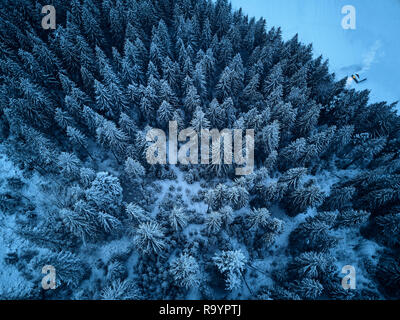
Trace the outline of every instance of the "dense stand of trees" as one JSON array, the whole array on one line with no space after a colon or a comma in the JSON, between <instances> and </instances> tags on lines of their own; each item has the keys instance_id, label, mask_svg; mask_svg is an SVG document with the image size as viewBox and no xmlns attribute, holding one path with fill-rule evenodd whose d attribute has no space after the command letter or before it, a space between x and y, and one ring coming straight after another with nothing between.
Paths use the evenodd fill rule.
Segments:
<instances>
[{"instance_id":1,"label":"dense stand of trees","mask_svg":"<svg viewBox=\"0 0 400 320\"><path fill-rule=\"evenodd\" d=\"M202 298L232 297L268 299L358 299L399 298L400 188L400 118L395 111L395 103L368 103L369 92L345 88L346 79L336 81L322 57L313 58L312 46L299 43L297 36L286 42L282 40L280 28L267 29L265 19L256 20L239 11L233 11L227 0L53 0L57 15L57 30L42 30L41 25L42 0L3 0L0 6L0 137L4 152L22 174L0 180L0 215L15 216L15 239L28 241L30 249L10 250L2 262L17 269L28 284L12 292L0 292L0 298L125 299L184 298L195 289ZM231 165L177 166L179 171L168 165L151 166L146 161L146 132L151 128L167 129L173 119L180 127L255 129L255 172L238 179ZM341 286L338 250L343 234L352 235L358 240L347 248L357 256L364 254L355 247L367 241L375 243L381 250L360 260L358 267L369 282L356 291L345 291ZM57 290L43 291L40 286L41 268L49 264L57 268ZM273 256L277 247L286 253L278 267L256 266L255 262ZM175 179L185 185L195 185L199 191L189 196L178 183L162 193L162 186ZM42 180L41 196L25 195L33 176ZM40 197L47 198L47 207L37 204ZM298 215L305 213L307 217L299 222ZM101 253L92 256L88 247ZM283 241L287 229L288 242ZM256 285L250 280L259 277Z\"/></svg>"}]
</instances>

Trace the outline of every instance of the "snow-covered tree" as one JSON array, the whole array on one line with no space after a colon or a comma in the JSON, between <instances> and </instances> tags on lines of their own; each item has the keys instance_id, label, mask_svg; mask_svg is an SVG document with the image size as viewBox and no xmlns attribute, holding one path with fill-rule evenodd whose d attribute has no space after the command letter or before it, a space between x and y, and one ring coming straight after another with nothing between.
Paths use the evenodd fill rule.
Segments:
<instances>
[{"instance_id":1,"label":"snow-covered tree","mask_svg":"<svg viewBox=\"0 0 400 320\"><path fill-rule=\"evenodd\" d=\"M302 279L304 280L298 281L294 284L294 289L302 298L307 299L314 300L321 296L324 288L321 283L317 280L306 278Z\"/></svg>"},{"instance_id":2,"label":"snow-covered tree","mask_svg":"<svg viewBox=\"0 0 400 320\"><path fill-rule=\"evenodd\" d=\"M179 286L184 287L188 289L193 288L199 285L201 276L200 271L200 267L195 258L185 253L181 255L170 263L170 272L175 280Z\"/></svg>"},{"instance_id":3,"label":"snow-covered tree","mask_svg":"<svg viewBox=\"0 0 400 320\"><path fill-rule=\"evenodd\" d=\"M169 213L169 214L168 218L171 226L175 231L185 228L188 222L188 219L187 214L183 208L179 207L174 207Z\"/></svg>"},{"instance_id":4,"label":"snow-covered tree","mask_svg":"<svg viewBox=\"0 0 400 320\"><path fill-rule=\"evenodd\" d=\"M213 257L214 264L215 264L220 272L225 275L226 279L226 290L232 290L236 289L240 287L242 282L241 277L245 268L246 262L247 264L247 259L241 250L237 250L233 251L223 251Z\"/></svg>"},{"instance_id":5,"label":"snow-covered tree","mask_svg":"<svg viewBox=\"0 0 400 320\"><path fill-rule=\"evenodd\" d=\"M110 285L103 289L101 293L101 300L138 300L142 297L134 282L130 280L126 280L122 281L119 279L113 281Z\"/></svg>"},{"instance_id":6,"label":"snow-covered tree","mask_svg":"<svg viewBox=\"0 0 400 320\"><path fill-rule=\"evenodd\" d=\"M207 230L210 234L214 234L220 230L222 225L222 214L216 211L213 211L207 215L206 220L206 224Z\"/></svg>"},{"instance_id":7,"label":"snow-covered tree","mask_svg":"<svg viewBox=\"0 0 400 320\"><path fill-rule=\"evenodd\" d=\"M165 236L163 232L158 223L154 222L146 222L139 225L136 231L135 241L137 248L145 254L161 254L161 252L166 246L165 239L164 241Z\"/></svg>"},{"instance_id":8,"label":"snow-covered tree","mask_svg":"<svg viewBox=\"0 0 400 320\"><path fill-rule=\"evenodd\" d=\"M129 220L133 221L136 223L141 223L145 222L149 220L149 218L146 213L144 209L138 205L133 203L130 203L126 205L126 213L127 215Z\"/></svg>"},{"instance_id":9,"label":"snow-covered tree","mask_svg":"<svg viewBox=\"0 0 400 320\"><path fill-rule=\"evenodd\" d=\"M346 85L346 78L337 81L329 70L328 60L314 55L311 44L301 44L298 34L286 42L279 27L266 28L266 20L249 17L243 10L234 10L228 0L88 0L52 1L57 11L57 28L44 32L40 22L41 2L37 0L2 0L1 4L0 35L0 204L2 256L0 267L13 281L0 282L0 298L55 299L184 299L194 292L176 287L198 288L202 297L209 299L226 298L213 280L218 270L208 263L211 257L225 277L228 289L239 288L243 280L250 290L232 290L229 298L314 299L396 299L400 297L398 260L400 196L400 120L397 103L369 102L370 90L359 91ZM152 128L168 129L169 121L177 121L179 130L192 126L198 133L202 129L255 129L254 172L244 177L235 177L234 164L184 165L148 165L145 154L151 144L146 137ZM342 253L343 239L348 239L351 232L351 245L345 253L362 263L357 270L364 282L362 290L344 290L337 279L334 256ZM266 273L260 268L273 253L278 253L271 266L288 261L287 267L267 279L263 276L246 284L246 256L261 262L249 266L254 273ZM52 264L57 268L57 290L37 291L42 266ZM289 226L289 241L275 241L283 231L284 223ZM222 153L220 144L211 151ZM168 151L175 152L172 143L167 145ZM223 252L215 255L216 244Z\"/></svg>"},{"instance_id":10,"label":"snow-covered tree","mask_svg":"<svg viewBox=\"0 0 400 320\"><path fill-rule=\"evenodd\" d=\"M80 160L73 154L64 152L59 155L57 163L60 168L61 172L66 176L70 176L72 177L78 173L80 164L81 164Z\"/></svg>"},{"instance_id":11,"label":"snow-covered tree","mask_svg":"<svg viewBox=\"0 0 400 320\"><path fill-rule=\"evenodd\" d=\"M54 267L56 271L56 286L68 286L73 288L77 288L80 283L85 279L89 279L90 271L86 262L82 261L79 257L72 253L67 251L61 251L57 253L53 252L46 251L36 256L30 261L29 265L36 273L40 275L43 267L47 265L50 265Z\"/></svg>"},{"instance_id":12,"label":"snow-covered tree","mask_svg":"<svg viewBox=\"0 0 400 320\"><path fill-rule=\"evenodd\" d=\"M139 180L143 178L146 172L142 165L137 161L129 157L125 162L124 166L124 170L130 179L135 179Z\"/></svg>"},{"instance_id":13,"label":"snow-covered tree","mask_svg":"<svg viewBox=\"0 0 400 320\"><path fill-rule=\"evenodd\" d=\"M90 188L86 190L86 196L89 201L94 203L99 209L106 210L108 209L115 210L120 206L122 199L122 188L120 184L119 179L113 176L106 172L98 172L95 179L92 182Z\"/></svg>"}]
</instances>

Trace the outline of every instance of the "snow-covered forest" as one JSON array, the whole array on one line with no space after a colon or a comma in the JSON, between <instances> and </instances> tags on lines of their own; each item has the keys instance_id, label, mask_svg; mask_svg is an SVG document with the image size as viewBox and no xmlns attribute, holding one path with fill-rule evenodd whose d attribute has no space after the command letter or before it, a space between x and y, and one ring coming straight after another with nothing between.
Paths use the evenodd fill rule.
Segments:
<instances>
[{"instance_id":1,"label":"snow-covered forest","mask_svg":"<svg viewBox=\"0 0 400 320\"><path fill-rule=\"evenodd\" d=\"M397 60L400 53L400 41L392 41L400 27L400 0L386 0L378 2L374 0L266 0L231 0L233 8L242 8L250 16L262 17L266 19L268 27L281 26L283 40L290 40L297 32L300 41L313 44L314 58L323 53L325 58L329 58L329 70L336 73L336 79L340 79L346 76L350 77L353 73L357 73L363 78L369 78L365 82L357 84L353 82L348 86L371 90L369 97L369 102L395 101L400 99L400 93L397 85L400 80L400 65ZM355 10L355 29L343 29L341 24L344 16L342 10L345 5L352 5ZM396 111L400 112L399 104Z\"/></svg>"},{"instance_id":2,"label":"snow-covered forest","mask_svg":"<svg viewBox=\"0 0 400 320\"><path fill-rule=\"evenodd\" d=\"M0 4L0 299L400 299L400 119L394 101L369 103L369 92L346 87L346 78L337 82L324 57L313 58L312 44L299 43L297 36L284 42L280 27L272 27L263 19L256 20L240 10L234 12L228 0L53 0L57 15L56 30L44 30L41 25L44 0L2 0ZM255 129L255 166L253 174L236 177L233 165L150 165L146 160L146 133L152 128L168 129L168 121L177 121L179 128ZM42 287L42 268L49 265L56 269L56 289ZM344 289L342 267L352 265L356 272L356 289Z\"/></svg>"}]
</instances>

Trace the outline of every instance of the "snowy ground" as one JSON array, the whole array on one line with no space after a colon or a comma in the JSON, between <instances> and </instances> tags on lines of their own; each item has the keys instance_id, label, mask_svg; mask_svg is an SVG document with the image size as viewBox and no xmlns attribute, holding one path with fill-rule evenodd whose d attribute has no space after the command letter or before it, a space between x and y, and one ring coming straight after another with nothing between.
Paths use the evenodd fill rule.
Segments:
<instances>
[{"instance_id":1,"label":"snowy ground","mask_svg":"<svg viewBox=\"0 0 400 320\"><path fill-rule=\"evenodd\" d=\"M336 73L338 79L348 76L355 72L359 72L361 78L368 77L367 81L358 85L352 82L351 86L361 89L371 89L371 102L386 101L390 103L400 100L400 65L399 61L400 53L400 42L397 37L400 29L400 0L386 0L382 1L370 0L251 0L231 0L234 9L243 8L244 12L250 16L262 17L266 19L268 28L281 25L284 39L288 40L298 33L301 41L305 43L312 43L315 55L321 55L329 59L331 71ZM344 30L341 25L343 16L341 10L344 5L353 5L356 9L356 30Z\"/></svg>"}]
</instances>

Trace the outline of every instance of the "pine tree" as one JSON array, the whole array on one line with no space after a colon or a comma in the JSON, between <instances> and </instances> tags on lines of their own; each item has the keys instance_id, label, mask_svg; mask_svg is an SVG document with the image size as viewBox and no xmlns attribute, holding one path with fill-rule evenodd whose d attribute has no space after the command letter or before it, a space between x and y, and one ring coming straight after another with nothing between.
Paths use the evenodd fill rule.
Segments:
<instances>
[{"instance_id":1,"label":"pine tree","mask_svg":"<svg viewBox=\"0 0 400 320\"><path fill-rule=\"evenodd\" d=\"M339 227L358 227L362 224L366 223L368 221L370 214L369 212L363 211L348 210L342 212L337 216L336 225Z\"/></svg>"},{"instance_id":2,"label":"pine tree","mask_svg":"<svg viewBox=\"0 0 400 320\"><path fill-rule=\"evenodd\" d=\"M296 124L296 132L300 135L305 136L310 133L309 132L313 130L317 124L320 113L320 106L316 105L314 105L308 109L304 114L300 114L297 119Z\"/></svg>"},{"instance_id":3,"label":"pine tree","mask_svg":"<svg viewBox=\"0 0 400 320\"><path fill-rule=\"evenodd\" d=\"M290 102L288 103L281 103L275 104L272 112L273 114L273 118L279 121L285 129L283 132L285 134L284 138L289 138L290 136L291 131L295 123L297 116L298 109L294 108Z\"/></svg>"},{"instance_id":4,"label":"pine tree","mask_svg":"<svg viewBox=\"0 0 400 320\"><path fill-rule=\"evenodd\" d=\"M221 213L216 211L213 211L207 215L206 220L206 225L208 233L213 234L215 234L221 229L222 225L222 217Z\"/></svg>"},{"instance_id":5,"label":"pine tree","mask_svg":"<svg viewBox=\"0 0 400 320\"><path fill-rule=\"evenodd\" d=\"M107 210L110 209L111 211L116 210L120 206L122 199L122 188L117 178L105 172L98 172L95 179L91 184L90 188L86 190L86 197L89 201L93 203L99 208L103 210Z\"/></svg>"},{"instance_id":6,"label":"pine tree","mask_svg":"<svg viewBox=\"0 0 400 320\"><path fill-rule=\"evenodd\" d=\"M125 113L121 113L118 124L119 124L120 128L132 138L133 137L134 137L138 129L135 121Z\"/></svg>"},{"instance_id":7,"label":"pine tree","mask_svg":"<svg viewBox=\"0 0 400 320\"><path fill-rule=\"evenodd\" d=\"M383 253L378 262L376 271L375 276L378 282L383 289L385 296L392 297L397 299L400 295L399 288L400 281L399 280L400 271L399 264L399 260L397 256L392 256L387 252Z\"/></svg>"},{"instance_id":8,"label":"pine tree","mask_svg":"<svg viewBox=\"0 0 400 320\"><path fill-rule=\"evenodd\" d=\"M267 226L270 219L270 212L265 208L260 209L250 210L247 216L247 221L250 229L252 228L254 229L263 228Z\"/></svg>"},{"instance_id":9,"label":"pine tree","mask_svg":"<svg viewBox=\"0 0 400 320\"><path fill-rule=\"evenodd\" d=\"M125 172L128 176L129 177L134 180L141 180L144 176L146 172L142 165L137 161L132 159L133 158L128 157L128 158L125 162L124 170Z\"/></svg>"},{"instance_id":10,"label":"pine tree","mask_svg":"<svg viewBox=\"0 0 400 320\"><path fill-rule=\"evenodd\" d=\"M72 118L68 113L69 112L64 111L60 108L57 108L56 111L55 116L54 118L57 124L63 129L65 129L73 123L73 119Z\"/></svg>"},{"instance_id":11,"label":"pine tree","mask_svg":"<svg viewBox=\"0 0 400 320\"><path fill-rule=\"evenodd\" d=\"M294 230L292 232L289 237L289 241L292 252L305 252L309 251L322 252L326 252L337 243L337 239L330 230L331 230L331 226L325 222L317 219L313 219L307 218L305 222L299 224L299 226Z\"/></svg>"},{"instance_id":12,"label":"pine tree","mask_svg":"<svg viewBox=\"0 0 400 320\"><path fill-rule=\"evenodd\" d=\"M219 104L217 99L213 99L206 111L206 116L208 120L209 118L210 124L213 128L219 128L217 129L223 128L226 118L222 109Z\"/></svg>"},{"instance_id":13,"label":"pine tree","mask_svg":"<svg viewBox=\"0 0 400 320\"><path fill-rule=\"evenodd\" d=\"M249 200L249 193L244 187L238 186L233 186L227 190L226 197L229 202L228 203L232 208L236 209L236 210L244 207L248 204Z\"/></svg>"},{"instance_id":14,"label":"pine tree","mask_svg":"<svg viewBox=\"0 0 400 320\"><path fill-rule=\"evenodd\" d=\"M220 99L224 99L228 97L233 96L233 90L232 79L234 78L233 71L228 67L226 67L222 73L218 82L216 86L217 91L217 95Z\"/></svg>"},{"instance_id":15,"label":"pine tree","mask_svg":"<svg viewBox=\"0 0 400 320\"><path fill-rule=\"evenodd\" d=\"M198 133L199 133L204 129L209 129L210 127L210 123L206 117L204 112L202 111L201 107L197 107L193 115L193 117L190 123L191 127Z\"/></svg>"},{"instance_id":16,"label":"pine tree","mask_svg":"<svg viewBox=\"0 0 400 320\"><path fill-rule=\"evenodd\" d=\"M324 287L322 285L319 281L307 278L302 279L304 280L298 281L294 284L294 289L302 298L307 299L314 300L321 296L323 292Z\"/></svg>"},{"instance_id":17,"label":"pine tree","mask_svg":"<svg viewBox=\"0 0 400 320\"><path fill-rule=\"evenodd\" d=\"M301 187L295 190L289 194L290 203L290 207L292 210L292 214L294 214L305 211L309 207L319 207L322 203L325 197L325 195L319 188L315 186L309 187Z\"/></svg>"},{"instance_id":18,"label":"pine tree","mask_svg":"<svg viewBox=\"0 0 400 320\"><path fill-rule=\"evenodd\" d=\"M144 118L148 121L152 121L154 118L154 110L156 106L159 102L158 100L157 91L155 87L157 85L156 83L156 79L155 79L151 77L149 80L149 85L143 90L143 96L140 102L140 108L143 118ZM153 80L151 84L150 80Z\"/></svg>"},{"instance_id":19,"label":"pine tree","mask_svg":"<svg viewBox=\"0 0 400 320\"><path fill-rule=\"evenodd\" d=\"M87 138L77 129L73 127L69 126L67 126L67 135L71 142L76 145L80 148L84 149L87 154L89 155L92 160L94 160L94 159L87 149Z\"/></svg>"},{"instance_id":20,"label":"pine tree","mask_svg":"<svg viewBox=\"0 0 400 320\"><path fill-rule=\"evenodd\" d=\"M99 12L91 0L84 1L84 4L82 10L82 22L84 29L85 34L89 39L91 43L97 45L101 45L104 41L102 32L100 27L98 23L99 19L97 17L99 16Z\"/></svg>"},{"instance_id":21,"label":"pine tree","mask_svg":"<svg viewBox=\"0 0 400 320\"><path fill-rule=\"evenodd\" d=\"M276 164L278 157L278 152L276 151L272 151L265 160L264 163L264 168L265 168L270 171L272 171L274 168Z\"/></svg>"},{"instance_id":22,"label":"pine tree","mask_svg":"<svg viewBox=\"0 0 400 320\"><path fill-rule=\"evenodd\" d=\"M375 222L376 227L377 225L377 236L381 239L383 243L387 244L390 246L396 246L400 241L399 232L398 232L400 225L400 214L389 214L382 216L376 217Z\"/></svg>"},{"instance_id":23,"label":"pine tree","mask_svg":"<svg viewBox=\"0 0 400 320\"><path fill-rule=\"evenodd\" d=\"M97 138L98 142L103 145L110 147L112 151L121 152L123 149L125 144L128 139L125 133L116 127L115 123L111 121L105 120L100 125L96 130Z\"/></svg>"},{"instance_id":24,"label":"pine tree","mask_svg":"<svg viewBox=\"0 0 400 320\"><path fill-rule=\"evenodd\" d=\"M324 203L324 207L328 208L330 210L340 210L349 207L351 207L351 201L356 191L355 187L351 187L337 188L333 188L328 198L325 199Z\"/></svg>"},{"instance_id":25,"label":"pine tree","mask_svg":"<svg viewBox=\"0 0 400 320\"><path fill-rule=\"evenodd\" d=\"M162 67L163 73L163 78L168 84L172 89L176 90L178 87L178 82L180 78L180 71L179 66L168 57L167 57L163 64L163 69Z\"/></svg>"},{"instance_id":26,"label":"pine tree","mask_svg":"<svg viewBox=\"0 0 400 320\"><path fill-rule=\"evenodd\" d=\"M244 102L242 103L246 103L249 105L253 105L258 102L262 100L262 96L258 89L259 87L260 78L259 74L255 74L244 89L243 92L243 96Z\"/></svg>"},{"instance_id":27,"label":"pine tree","mask_svg":"<svg viewBox=\"0 0 400 320\"><path fill-rule=\"evenodd\" d=\"M292 142L286 147L281 151L280 155L287 165L288 166L295 166L295 164L299 162L299 160L303 158L306 152L307 144L306 140L303 138L299 138Z\"/></svg>"},{"instance_id":28,"label":"pine tree","mask_svg":"<svg viewBox=\"0 0 400 320\"><path fill-rule=\"evenodd\" d=\"M200 284L200 268L195 258L185 253L181 255L170 263L170 272L173 276L175 281L180 285L178 286L184 287L188 289L196 287Z\"/></svg>"},{"instance_id":29,"label":"pine tree","mask_svg":"<svg viewBox=\"0 0 400 320\"><path fill-rule=\"evenodd\" d=\"M336 81L323 57L313 58L312 45L301 44L297 35L285 42L280 28L266 29L266 20L248 17L242 10L234 11L228 0L90 0L52 1L57 11L57 30L44 32L40 24L42 4L37 1L5 0L1 2L0 37L0 206L7 215L2 221L2 241L14 240L22 246L7 248L2 265L8 273L17 275L12 284L0 283L0 297L6 299L43 299L36 288L43 265L56 266L57 290L45 292L44 299L142 299L141 290L146 293L145 298L184 298L198 287L202 296L208 299L217 299L225 296L203 279L212 278L219 269L233 298L306 299L395 299L399 297L398 237L400 204L399 118L396 103L370 102L370 91L346 88L346 78ZM172 165L146 166L147 134L152 127L167 130L169 121L178 121L179 130L192 125L197 132L207 128L255 129L255 168L252 174L235 179L234 164L209 165L198 168ZM337 279L337 262L334 257L350 232L353 246L346 249L371 277L363 277L362 291L344 290ZM287 267L268 279L268 289L262 276L253 284L255 292L246 283L247 256L261 259L271 252L283 253L275 262L288 261ZM284 220L289 226L289 241L275 242L284 229ZM202 263L213 256L216 268L202 268ZM129 274L126 266L135 256L139 260ZM96 284L90 280L90 269L95 272ZM243 280L249 290L238 292ZM225 251L216 254L212 242ZM357 250L365 243L374 250ZM166 192L165 199L159 203L157 196ZM264 271L248 264L255 273ZM191 223L200 223L198 228L192 228ZM168 191L162 179L168 179ZM180 184L182 178L191 185ZM211 151L221 153L219 146ZM171 290L174 285L183 289Z\"/></svg>"},{"instance_id":30,"label":"pine tree","mask_svg":"<svg viewBox=\"0 0 400 320\"><path fill-rule=\"evenodd\" d=\"M90 168L84 168L84 167L80 169L80 178L82 183L84 187L88 187L94 179L95 179L96 175L94 170Z\"/></svg>"},{"instance_id":31,"label":"pine tree","mask_svg":"<svg viewBox=\"0 0 400 320\"><path fill-rule=\"evenodd\" d=\"M326 278L328 273L334 273L336 270L335 263L335 259L326 254L313 252L305 252L296 257L289 267L289 270L293 270L297 275L300 278L316 279L317 280L322 281Z\"/></svg>"},{"instance_id":32,"label":"pine tree","mask_svg":"<svg viewBox=\"0 0 400 320\"><path fill-rule=\"evenodd\" d=\"M235 251L224 251L214 256L213 260L215 264L218 268L220 272L226 275L226 282L227 290L233 290L238 288L241 286L241 282L240 278L247 262L247 259L241 251L240 249Z\"/></svg>"},{"instance_id":33,"label":"pine tree","mask_svg":"<svg viewBox=\"0 0 400 320\"><path fill-rule=\"evenodd\" d=\"M112 117L114 116L112 100L111 94L108 90L103 84L96 80L94 84L95 86L96 102L96 106L99 111L103 112L108 116Z\"/></svg>"},{"instance_id":34,"label":"pine tree","mask_svg":"<svg viewBox=\"0 0 400 320\"><path fill-rule=\"evenodd\" d=\"M296 190L299 186L302 179L307 173L307 169L305 168L294 168L286 171L279 179L279 183L286 184L287 188L290 190Z\"/></svg>"},{"instance_id":35,"label":"pine tree","mask_svg":"<svg viewBox=\"0 0 400 320\"><path fill-rule=\"evenodd\" d=\"M172 121L173 119L173 107L168 102L164 100L161 105L157 111L157 117L159 124L162 128L167 128L168 126L169 121Z\"/></svg>"},{"instance_id":36,"label":"pine tree","mask_svg":"<svg viewBox=\"0 0 400 320\"><path fill-rule=\"evenodd\" d=\"M139 291L135 285L131 280L127 280L121 281L119 278L111 283L108 287L104 288L101 293L101 300L138 300L142 297L139 292Z\"/></svg>"},{"instance_id":37,"label":"pine tree","mask_svg":"<svg viewBox=\"0 0 400 320\"><path fill-rule=\"evenodd\" d=\"M120 225L120 221L118 219L111 215L101 211L99 211L96 217L98 222L98 223L101 227L106 233L110 233L111 231L115 229Z\"/></svg>"},{"instance_id":38,"label":"pine tree","mask_svg":"<svg viewBox=\"0 0 400 320\"><path fill-rule=\"evenodd\" d=\"M170 103L172 106L177 107L178 105L178 103L177 98L175 93L171 88L168 82L164 79L160 81L159 96L160 100L166 101Z\"/></svg>"},{"instance_id":39,"label":"pine tree","mask_svg":"<svg viewBox=\"0 0 400 320\"><path fill-rule=\"evenodd\" d=\"M60 168L62 173L66 176L73 176L77 174L78 174L80 164L80 160L73 154L64 152L59 155L57 163Z\"/></svg>"},{"instance_id":40,"label":"pine tree","mask_svg":"<svg viewBox=\"0 0 400 320\"><path fill-rule=\"evenodd\" d=\"M220 117L224 117L224 126L229 128L233 126L233 125L236 120L236 112L232 98L229 97L224 100L220 107L222 110Z\"/></svg>"},{"instance_id":41,"label":"pine tree","mask_svg":"<svg viewBox=\"0 0 400 320\"><path fill-rule=\"evenodd\" d=\"M140 38L136 38L134 44L133 53L132 51L133 56L130 56L131 62L135 62L143 72L146 68L148 64L148 52L145 46L141 40Z\"/></svg>"},{"instance_id":42,"label":"pine tree","mask_svg":"<svg viewBox=\"0 0 400 320\"><path fill-rule=\"evenodd\" d=\"M145 254L160 254L161 252L166 246L164 239L165 237L163 232L158 224L154 222L147 222L139 225L138 229L136 231L135 243L136 243L138 249L142 251Z\"/></svg>"},{"instance_id":43,"label":"pine tree","mask_svg":"<svg viewBox=\"0 0 400 320\"><path fill-rule=\"evenodd\" d=\"M196 89L194 86L190 86L188 91L184 99L184 103L185 113L186 111L187 115L191 115L196 109L196 108L200 106L200 98Z\"/></svg>"},{"instance_id":44,"label":"pine tree","mask_svg":"<svg viewBox=\"0 0 400 320\"><path fill-rule=\"evenodd\" d=\"M234 217L233 210L230 206L225 206L219 210L220 215L221 213L221 218L225 226L227 226L233 222L234 221Z\"/></svg>"},{"instance_id":45,"label":"pine tree","mask_svg":"<svg viewBox=\"0 0 400 320\"><path fill-rule=\"evenodd\" d=\"M95 228L92 221L87 217L82 216L76 212L66 209L62 209L59 213L63 223L64 227L75 236L84 242L93 239L95 235Z\"/></svg>"},{"instance_id":46,"label":"pine tree","mask_svg":"<svg viewBox=\"0 0 400 320\"><path fill-rule=\"evenodd\" d=\"M135 222L136 223L140 223L147 222L149 219L144 209L138 205L133 203L130 203L126 205L126 214L128 215L128 219Z\"/></svg>"},{"instance_id":47,"label":"pine tree","mask_svg":"<svg viewBox=\"0 0 400 320\"><path fill-rule=\"evenodd\" d=\"M90 270L86 262L82 261L79 257L70 252L66 251L62 251L57 253L53 252L49 252L48 250L36 256L30 261L29 266L34 272L34 274L39 273L45 265L50 265L54 266L57 275L56 280L56 285L60 287L64 285L69 286L73 288L77 288L82 281L88 278L90 274Z\"/></svg>"},{"instance_id":48,"label":"pine tree","mask_svg":"<svg viewBox=\"0 0 400 320\"><path fill-rule=\"evenodd\" d=\"M280 125L278 121L274 121L273 123L267 126L265 126L262 130L260 139L261 138L262 139L263 147L264 154L268 155L272 152L276 150L279 144L280 136Z\"/></svg>"},{"instance_id":49,"label":"pine tree","mask_svg":"<svg viewBox=\"0 0 400 320\"><path fill-rule=\"evenodd\" d=\"M266 79L265 78L264 87L264 92L265 94L269 94L279 86L283 84L283 81L282 68L281 64L276 64L272 69L270 73Z\"/></svg>"},{"instance_id":50,"label":"pine tree","mask_svg":"<svg viewBox=\"0 0 400 320\"><path fill-rule=\"evenodd\" d=\"M168 217L171 227L176 231L180 230L185 228L188 222L188 218L186 213L183 208L179 207L174 207L170 212Z\"/></svg>"}]
</instances>

